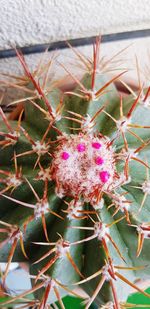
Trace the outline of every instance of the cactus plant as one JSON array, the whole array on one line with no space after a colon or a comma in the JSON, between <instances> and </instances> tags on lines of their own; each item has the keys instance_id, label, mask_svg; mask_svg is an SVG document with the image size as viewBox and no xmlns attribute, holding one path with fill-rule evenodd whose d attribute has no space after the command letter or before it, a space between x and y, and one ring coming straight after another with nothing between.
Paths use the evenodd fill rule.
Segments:
<instances>
[{"instance_id":1,"label":"cactus plant","mask_svg":"<svg viewBox=\"0 0 150 309\"><path fill-rule=\"evenodd\" d=\"M8 300L5 305L20 299L26 307L47 308L58 299L60 307L64 308L62 297L67 294L78 295L75 289L79 285L90 295L84 300L86 309L93 303L115 309L126 308L126 303L131 287L149 297L136 283L137 278L146 278L150 276L149 258L150 242L149 206L150 202L150 181L149 177L150 157L150 115L149 90L139 86L137 93L128 87L129 95L124 97L120 95L115 85L115 81L122 78L126 71L120 73L111 78L99 70L99 38L94 45L93 62L77 52L78 57L86 68L86 72L80 81L70 72L70 77L77 83L73 91L62 92L55 83L46 87L46 83L48 71L47 66L39 83L39 67L35 72L31 73L23 56L20 51L15 50L23 67L25 75L16 79L16 86L25 91L26 95L24 99L23 109L16 121L9 121L0 107L1 122L0 143L0 238L1 242L0 260L8 263L2 279L4 286L11 261L28 261L30 268L30 277L32 281L32 289ZM30 300L29 295L34 292L35 300Z\"/></svg>"}]
</instances>

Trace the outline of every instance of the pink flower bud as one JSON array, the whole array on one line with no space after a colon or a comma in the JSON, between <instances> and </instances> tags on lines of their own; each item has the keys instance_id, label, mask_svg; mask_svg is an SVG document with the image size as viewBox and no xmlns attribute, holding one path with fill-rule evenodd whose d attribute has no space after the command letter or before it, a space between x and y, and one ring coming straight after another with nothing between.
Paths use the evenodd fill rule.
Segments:
<instances>
[{"instance_id":1,"label":"pink flower bud","mask_svg":"<svg viewBox=\"0 0 150 309\"><path fill-rule=\"evenodd\" d=\"M64 151L63 153L62 151L61 158L64 160L68 160L69 156L70 157L69 153Z\"/></svg>"},{"instance_id":2,"label":"pink flower bud","mask_svg":"<svg viewBox=\"0 0 150 309\"><path fill-rule=\"evenodd\" d=\"M78 152L84 152L86 148L84 143L81 143L77 145L77 148Z\"/></svg>"},{"instance_id":3,"label":"pink flower bud","mask_svg":"<svg viewBox=\"0 0 150 309\"><path fill-rule=\"evenodd\" d=\"M104 163L104 159L102 157L98 156L97 158L96 156L95 163L98 165L102 165Z\"/></svg>"},{"instance_id":4,"label":"pink flower bud","mask_svg":"<svg viewBox=\"0 0 150 309\"><path fill-rule=\"evenodd\" d=\"M106 183L108 180L110 176L110 174L106 171L102 171L101 173L100 171L99 177L100 175L100 180L104 183Z\"/></svg>"},{"instance_id":5,"label":"pink flower bud","mask_svg":"<svg viewBox=\"0 0 150 309\"><path fill-rule=\"evenodd\" d=\"M92 145L92 147L96 149L100 149L101 148L101 144L98 142L93 142Z\"/></svg>"}]
</instances>

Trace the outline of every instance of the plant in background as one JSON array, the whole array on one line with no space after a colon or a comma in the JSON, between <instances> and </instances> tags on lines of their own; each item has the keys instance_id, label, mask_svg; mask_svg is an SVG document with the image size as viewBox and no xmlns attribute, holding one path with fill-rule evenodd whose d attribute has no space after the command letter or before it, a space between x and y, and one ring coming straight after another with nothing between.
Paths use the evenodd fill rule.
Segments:
<instances>
[{"instance_id":1,"label":"plant in background","mask_svg":"<svg viewBox=\"0 0 150 309\"><path fill-rule=\"evenodd\" d=\"M131 287L150 298L150 296L136 285L137 278L145 278L150 276L149 258L150 234L149 212L150 208L150 181L149 177L150 159L150 126L149 89L145 90L140 85L137 93L128 87L129 95L123 98L116 89L114 81L121 79L126 71L121 72L111 79L99 69L99 39L97 39L94 48L93 62L75 51L86 71L81 81L69 72L70 79L74 80L77 84L73 91L63 92L57 88L56 83L48 84L48 73L51 62L46 66L39 66L35 72L31 73L22 54L18 50L16 52L26 74L20 78L16 77L13 87L20 88L25 91L26 95L24 99L23 109L16 121L8 121L1 108L0 151L0 238L1 242L0 260L8 263L2 279L4 285L11 261L22 261L26 260L30 267L30 277L32 281L32 289L14 297L5 302L6 306L20 299L24 304L23 308L28 307L49 308L50 304L58 300L60 307L64 308L62 297L68 293L79 296L74 287L81 286L89 295L85 301L85 308L88 309L93 302L113 309L126 308L126 299L130 292ZM30 300L30 293L34 293L35 300Z\"/></svg>"}]
</instances>

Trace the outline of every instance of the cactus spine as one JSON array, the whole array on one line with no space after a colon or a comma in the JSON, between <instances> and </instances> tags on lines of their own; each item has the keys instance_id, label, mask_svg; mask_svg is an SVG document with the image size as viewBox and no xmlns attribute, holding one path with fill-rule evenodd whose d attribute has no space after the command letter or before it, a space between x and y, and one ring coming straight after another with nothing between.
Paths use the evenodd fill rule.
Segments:
<instances>
[{"instance_id":1,"label":"cactus spine","mask_svg":"<svg viewBox=\"0 0 150 309\"><path fill-rule=\"evenodd\" d=\"M149 208L150 200L150 180L149 176L150 156L150 118L149 89L139 88L138 92L131 91L129 95L124 98L117 92L114 82L122 77L125 72L121 72L111 79L98 70L99 60L99 39L94 45L93 62L78 54L80 59L86 67L86 72L80 82L71 72L70 76L77 84L74 90L65 93L53 86L49 92L45 85L48 70L46 69L40 82L36 74L31 73L22 54L16 51L24 70L25 75L16 80L16 84L26 91L28 98L24 98L24 108L16 121L9 121L0 107L1 122L0 137L0 212L1 216L0 221L0 260L8 263L2 278L4 286L11 261L28 261L30 268L30 274L32 281L32 289L8 300L5 305L17 300L24 298L24 303L34 308L36 304L39 309L50 308L50 304L58 300L60 307L64 308L62 297L68 293L78 295L74 290L77 285L81 286L89 295L85 301L86 309L94 302L101 306L117 309L126 307L126 301L131 287L149 297L147 293L141 290L135 283L136 278L145 278L150 276L149 259L150 241ZM29 301L28 296L34 292L35 300Z\"/></svg>"}]
</instances>

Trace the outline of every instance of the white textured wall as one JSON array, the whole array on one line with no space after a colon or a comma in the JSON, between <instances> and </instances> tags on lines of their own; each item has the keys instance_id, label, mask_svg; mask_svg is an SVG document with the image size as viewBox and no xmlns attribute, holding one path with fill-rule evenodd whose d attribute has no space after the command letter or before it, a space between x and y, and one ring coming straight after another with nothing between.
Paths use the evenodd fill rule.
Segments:
<instances>
[{"instance_id":1,"label":"white textured wall","mask_svg":"<svg viewBox=\"0 0 150 309\"><path fill-rule=\"evenodd\" d=\"M150 27L150 0L0 0L0 49L9 48L11 44L15 43L21 46L33 44L44 43L66 39L93 35L101 33L109 33L120 32L129 30L142 29Z\"/></svg>"}]
</instances>

